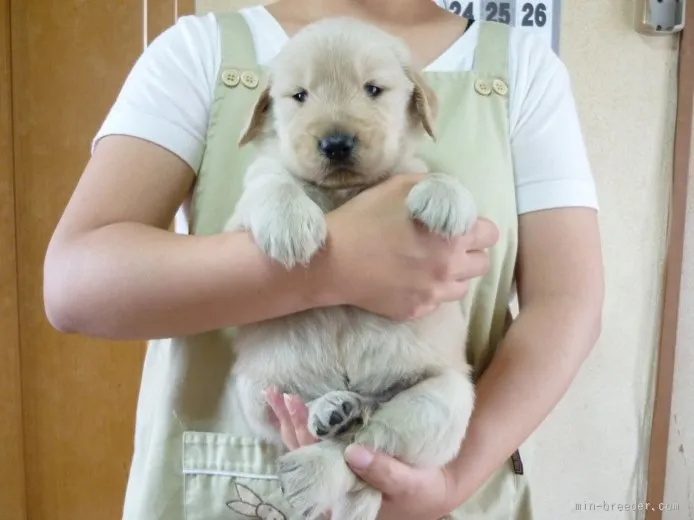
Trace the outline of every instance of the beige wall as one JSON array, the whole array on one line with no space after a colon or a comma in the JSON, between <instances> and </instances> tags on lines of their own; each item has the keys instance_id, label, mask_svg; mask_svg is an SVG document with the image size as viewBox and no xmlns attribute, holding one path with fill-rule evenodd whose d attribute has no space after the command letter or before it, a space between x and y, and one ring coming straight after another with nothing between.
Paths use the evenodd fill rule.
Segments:
<instances>
[{"instance_id":1,"label":"beige wall","mask_svg":"<svg viewBox=\"0 0 694 520\"><path fill-rule=\"evenodd\" d=\"M541 519L594 517L613 520L643 518L643 512L613 510L575 511L574 503L636 505L645 487L652 380L660 313L666 223L674 122L677 50L675 37L655 38L641 36L633 30L633 2L627 0L607 2L579 2L566 0L563 9L562 57L569 67L602 205L601 222L604 240L607 289L603 334L598 346L566 398L533 437L534 463L531 470ZM664 514L667 520L689 519L686 495L673 493L670 488L667 501L678 501L679 511ZM683 473L671 476L671 482L682 482Z\"/></svg>"},{"instance_id":2,"label":"beige wall","mask_svg":"<svg viewBox=\"0 0 694 520\"><path fill-rule=\"evenodd\" d=\"M633 31L633 2L629 0L593 1L564 0L561 54L572 74L577 101L599 191L607 277L607 294L603 333L598 346L564 400L525 446L528 470L534 485L539 520L586 518L617 520L643 518L643 512L620 511L617 506L634 505L643 494L650 419L651 388L660 313L666 223L674 122L677 48L676 37L647 38ZM687 243L688 266L683 285L684 291L666 502L676 503L680 510L664 514L664 520L690 520L689 509L694 510L694 382L689 376L694 370L694 320L688 319L694 311L694 236ZM199 11L230 8L228 0L198 0ZM576 504L611 504L612 510L576 511ZM692 203L689 230L694 229L694 192Z\"/></svg>"}]
</instances>

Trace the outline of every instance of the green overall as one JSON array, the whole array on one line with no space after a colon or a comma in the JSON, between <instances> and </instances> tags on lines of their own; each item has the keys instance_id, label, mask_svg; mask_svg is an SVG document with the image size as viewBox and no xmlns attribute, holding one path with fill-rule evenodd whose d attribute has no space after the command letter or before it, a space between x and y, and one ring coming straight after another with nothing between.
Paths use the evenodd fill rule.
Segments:
<instances>
[{"instance_id":1,"label":"green overall","mask_svg":"<svg viewBox=\"0 0 694 520\"><path fill-rule=\"evenodd\" d=\"M233 329L150 343L145 361L138 408L134 455L124 509L124 520L300 520L300 516L285 503L279 488L274 463L279 451L253 438L232 390ZM511 152L509 143L507 58L508 26L482 21L473 71L425 73L425 78L439 97L438 142L425 141L422 151L432 170L459 176L476 197L480 214L494 221L502 234L500 242L490 251L491 267L489 274L471 285L471 335L467 354L477 376L485 369L508 324L508 305L512 290L517 248L517 216ZM237 13L219 14L222 59L211 112L206 151L198 176L191 206L190 233L205 235L220 233L240 195L244 170L253 158L253 147L238 148L236 143L265 81L265 71L257 65L252 36L243 18ZM503 466L465 505L453 514L453 519L530 520L529 491L517 457Z\"/></svg>"}]
</instances>

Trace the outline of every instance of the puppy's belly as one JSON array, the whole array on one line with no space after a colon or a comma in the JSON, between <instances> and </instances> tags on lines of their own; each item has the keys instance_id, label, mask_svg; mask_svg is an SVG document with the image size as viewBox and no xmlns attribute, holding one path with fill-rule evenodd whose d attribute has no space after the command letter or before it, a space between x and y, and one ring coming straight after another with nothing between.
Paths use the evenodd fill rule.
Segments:
<instances>
[{"instance_id":1,"label":"puppy's belly","mask_svg":"<svg viewBox=\"0 0 694 520\"><path fill-rule=\"evenodd\" d=\"M467 372L464 354L467 332L467 324L459 305L441 306L438 311L422 320L399 324L352 307L342 307L312 310L241 328L236 339L237 358L234 369L236 375L242 382L240 399L245 403L248 414L254 416L256 424L263 421L259 408L264 409L261 390L272 386L283 392L295 394L308 402L334 390L348 390L378 401L388 400L395 394L426 378L454 368Z\"/></svg>"}]
</instances>

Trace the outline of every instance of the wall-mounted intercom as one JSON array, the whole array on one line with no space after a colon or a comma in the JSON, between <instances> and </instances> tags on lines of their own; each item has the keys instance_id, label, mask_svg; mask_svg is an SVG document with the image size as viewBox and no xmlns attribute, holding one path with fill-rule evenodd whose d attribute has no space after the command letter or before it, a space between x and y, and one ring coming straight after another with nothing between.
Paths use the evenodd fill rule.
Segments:
<instances>
[{"instance_id":1,"label":"wall-mounted intercom","mask_svg":"<svg viewBox=\"0 0 694 520\"><path fill-rule=\"evenodd\" d=\"M679 32L684 28L685 18L686 0L636 0L636 30L641 33L651 35L671 35Z\"/></svg>"}]
</instances>

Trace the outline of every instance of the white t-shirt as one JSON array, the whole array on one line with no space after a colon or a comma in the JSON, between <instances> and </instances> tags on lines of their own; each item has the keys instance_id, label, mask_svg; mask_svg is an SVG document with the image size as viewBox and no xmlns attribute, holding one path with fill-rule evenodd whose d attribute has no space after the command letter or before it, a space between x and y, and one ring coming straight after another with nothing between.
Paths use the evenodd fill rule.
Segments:
<instances>
[{"instance_id":1,"label":"white t-shirt","mask_svg":"<svg viewBox=\"0 0 694 520\"><path fill-rule=\"evenodd\" d=\"M537 36L521 28L512 28L509 47L509 125L519 214L545 209L573 206L597 208L596 190L581 131L568 73L564 65L549 46ZM133 67L94 141L108 134L125 134L153 142L175 153L197 171L201 163L213 94L221 62L220 36L216 19L213 14L184 16L152 42ZM252 31L259 63L264 65L275 56L289 38L271 14L261 5L240 10ZM425 69L435 71L467 70L472 67L479 33L479 24L473 24L464 35ZM187 226L179 214L176 230L184 233Z\"/></svg>"}]
</instances>

